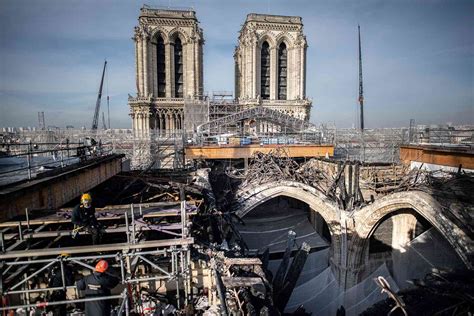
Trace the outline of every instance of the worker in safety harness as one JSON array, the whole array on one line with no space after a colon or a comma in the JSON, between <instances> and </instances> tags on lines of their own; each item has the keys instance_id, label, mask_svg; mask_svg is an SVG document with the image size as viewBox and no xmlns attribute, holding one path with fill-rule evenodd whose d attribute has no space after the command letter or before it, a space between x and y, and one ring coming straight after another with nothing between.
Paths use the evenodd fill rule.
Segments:
<instances>
[{"instance_id":1,"label":"worker in safety harness","mask_svg":"<svg viewBox=\"0 0 474 316\"><path fill-rule=\"evenodd\" d=\"M77 289L83 291L86 298L99 297L111 296L111 291L119 282L119 278L112 275L107 272L108 268L108 262L105 260L101 260L96 264L94 272L76 283ZM96 301L89 301L85 302L85 316L110 316L111 312L111 305L110 300L98 300Z\"/></svg>"},{"instance_id":2,"label":"worker in safety harness","mask_svg":"<svg viewBox=\"0 0 474 316\"><path fill-rule=\"evenodd\" d=\"M101 243L103 232L102 228L95 216L95 208L92 204L92 199L90 193L86 193L81 196L81 203L75 207L72 213L72 222L75 226L73 232L73 238L75 238L79 231L82 230L88 231L92 236L92 243L95 245Z\"/></svg>"}]
</instances>

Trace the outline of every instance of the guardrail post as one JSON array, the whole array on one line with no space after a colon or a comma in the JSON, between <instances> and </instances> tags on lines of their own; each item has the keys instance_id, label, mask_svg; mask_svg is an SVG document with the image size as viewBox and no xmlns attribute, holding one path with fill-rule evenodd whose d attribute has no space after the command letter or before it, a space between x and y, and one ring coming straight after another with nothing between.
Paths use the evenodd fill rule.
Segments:
<instances>
[{"instance_id":1,"label":"guardrail post","mask_svg":"<svg viewBox=\"0 0 474 316\"><path fill-rule=\"evenodd\" d=\"M0 240L1 248L2 252L5 252L5 246L4 235L3 231L0 231Z\"/></svg>"},{"instance_id":2,"label":"guardrail post","mask_svg":"<svg viewBox=\"0 0 474 316\"><path fill-rule=\"evenodd\" d=\"M19 221L19 226L18 224L19 232L19 237L20 241L23 241L23 234L21 225L21 221Z\"/></svg>"},{"instance_id":3,"label":"guardrail post","mask_svg":"<svg viewBox=\"0 0 474 316\"><path fill-rule=\"evenodd\" d=\"M28 146L27 160L28 170L28 178L30 181L32 177L31 170L31 140Z\"/></svg>"},{"instance_id":4,"label":"guardrail post","mask_svg":"<svg viewBox=\"0 0 474 316\"><path fill-rule=\"evenodd\" d=\"M67 137L66 141L66 145L67 153L68 161L70 157L69 139Z\"/></svg>"},{"instance_id":5,"label":"guardrail post","mask_svg":"<svg viewBox=\"0 0 474 316\"><path fill-rule=\"evenodd\" d=\"M127 242L129 245L130 241L129 226L128 215L127 211L125 211L124 214L125 217L126 231Z\"/></svg>"},{"instance_id":6,"label":"guardrail post","mask_svg":"<svg viewBox=\"0 0 474 316\"><path fill-rule=\"evenodd\" d=\"M25 208L25 212L27 224L27 228L29 231L30 227L29 214L28 208Z\"/></svg>"},{"instance_id":7,"label":"guardrail post","mask_svg":"<svg viewBox=\"0 0 474 316\"><path fill-rule=\"evenodd\" d=\"M132 229L132 243L136 243L136 230L135 225L136 225L135 221L134 206L132 202L131 207L131 211Z\"/></svg>"}]
</instances>

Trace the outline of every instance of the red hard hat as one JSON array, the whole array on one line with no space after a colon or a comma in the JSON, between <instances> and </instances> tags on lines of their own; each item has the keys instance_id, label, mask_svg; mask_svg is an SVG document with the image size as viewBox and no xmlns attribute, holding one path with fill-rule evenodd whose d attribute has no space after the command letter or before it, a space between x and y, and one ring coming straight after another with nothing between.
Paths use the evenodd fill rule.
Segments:
<instances>
[{"instance_id":1,"label":"red hard hat","mask_svg":"<svg viewBox=\"0 0 474 316\"><path fill-rule=\"evenodd\" d=\"M96 264L95 269L95 271L98 272L102 273L106 271L108 268L108 262L105 260L101 260Z\"/></svg>"}]
</instances>

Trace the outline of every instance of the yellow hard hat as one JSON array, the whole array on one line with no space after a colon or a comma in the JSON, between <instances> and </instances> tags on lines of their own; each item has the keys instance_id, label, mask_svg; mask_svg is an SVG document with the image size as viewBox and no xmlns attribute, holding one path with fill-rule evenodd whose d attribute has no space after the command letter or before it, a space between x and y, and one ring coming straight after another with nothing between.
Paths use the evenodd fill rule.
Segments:
<instances>
[{"instance_id":1,"label":"yellow hard hat","mask_svg":"<svg viewBox=\"0 0 474 316\"><path fill-rule=\"evenodd\" d=\"M92 200L91 195L88 193L84 193L83 195L82 193L81 199L81 203L85 202L83 201L87 201L91 202Z\"/></svg>"}]
</instances>

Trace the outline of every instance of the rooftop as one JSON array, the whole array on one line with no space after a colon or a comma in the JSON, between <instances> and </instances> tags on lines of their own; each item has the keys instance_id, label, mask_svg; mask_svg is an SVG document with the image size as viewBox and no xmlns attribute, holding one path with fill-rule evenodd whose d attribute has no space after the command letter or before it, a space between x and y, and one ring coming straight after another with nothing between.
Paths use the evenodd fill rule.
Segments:
<instances>
[{"instance_id":1,"label":"rooftop","mask_svg":"<svg viewBox=\"0 0 474 316\"><path fill-rule=\"evenodd\" d=\"M196 13L193 8L189 7L168 7L156 6L144 5L140 10L140 17L149 17L172 18L183 18L190 19L188 18L196 19Z\"/></svg>"},{"instance_id":2,"label":"rooftop","mask_svg":"<svg viewBox=\"0 0 474 316\"><path fill-rule=\"evenodd\" d=\"M294 23L302 24L302 18L298 16L293 16L275 15L263 14L251 13L247 15L246 22L258 22L277 23L281 23L296 24Z\"/></svg>"}]
</instances>

